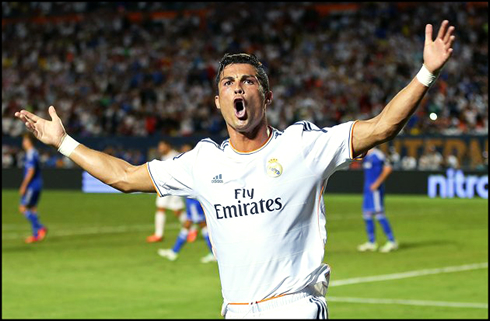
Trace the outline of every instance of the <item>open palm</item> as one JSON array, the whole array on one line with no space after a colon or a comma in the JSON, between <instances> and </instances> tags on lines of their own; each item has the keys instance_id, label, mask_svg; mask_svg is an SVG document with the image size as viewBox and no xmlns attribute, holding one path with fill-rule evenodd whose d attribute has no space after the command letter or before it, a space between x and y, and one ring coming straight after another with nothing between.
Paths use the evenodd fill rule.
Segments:
<instances>
[{"instance_id":1,"label":"open palm","mask_svg":"<svg viewBox=\"0 0 490 321\"><path fill-rule=\"evenodd\" d=\"M449 26L449 21L445 20L442 23L437 36L433 42L432 37L433 28L431 24L426 25L424 50L423 54L424 64L429 71L435 74L442 68L452 54L453 50L452 46L455 36L453 35L455 28L454 26Z\"/></svg>"},{"instance_id":2,"label":"open palm","mask_svg":"<svg viewBox=\"0 0 490 321\"><path fill-rule=\"evenodd\" d=\"M50 121L44 119L28 111L24 110L15 113L16 118L17 117L25 123L27 129L34 133L37 139L45 144L54 146L55 148L59 148L60 145L63 138L66 134L66 132L62 124L61 120L58 116L54 107L50 106L48 110L52 120Z\"/></svg>"}]
</instances>

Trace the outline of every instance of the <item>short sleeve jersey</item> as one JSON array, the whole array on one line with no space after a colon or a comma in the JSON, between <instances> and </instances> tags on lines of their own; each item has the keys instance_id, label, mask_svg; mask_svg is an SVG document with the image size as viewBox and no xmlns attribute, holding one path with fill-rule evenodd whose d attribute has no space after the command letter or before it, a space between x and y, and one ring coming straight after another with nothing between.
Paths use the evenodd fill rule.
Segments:
<instances>
[{"instance_id":1,"label":"short sleeve jersey","mask_svg":"<svg viewBox=\"0 0 490 321\"><path fill-rule=\"evenodd\" d=\"M184 207L183 203L180 199L179 197L174 197L170 196L164 200L159 196L161 195L157 195L157 207L169 207L173 209L179 209ZM160 161L164 161L172 159L179 154L176 150L172 149L166 154L161 156ZM171 205L168 204L173 204Z\"/></svg>"},{"instance_id":2,"label":"short sleeve jersey","mask_svg":"<svg viewBox=\"0 0 490 321\"><path fill-rule=\"evenodd\" d=\"M34 169L34 175L26 188L32 189L39 190L42 188L42 178L40 168L40 159L38 151L33 148L26 152L24 167L24 171L23 175L26 176L29 169Z\"/></svg>"},{"instance_id":3,"label":"short sleeve jersey","mask_svg":"<svg viewBox=\"0 0 490 321\"><path fill-rule=\"evenodd\" d=\"M194 149L165 162L154 160L146 164L158 195L176 195L192 197L200 201L204 209L214 254L217 258L223 296L225 303L247 303L299 291L311 284L315 284L325 271L322 264L327 236L323 192L329 178L336 170L346 166L352 161L352 132L355 122L349 122L328 128L319 128L312 123L303 121L293 124L283 131L273 129L267 142L257 150L245 153L235 150L228 139L220 145L209 139L201 140Z\"/></svg>"}]
</instances>

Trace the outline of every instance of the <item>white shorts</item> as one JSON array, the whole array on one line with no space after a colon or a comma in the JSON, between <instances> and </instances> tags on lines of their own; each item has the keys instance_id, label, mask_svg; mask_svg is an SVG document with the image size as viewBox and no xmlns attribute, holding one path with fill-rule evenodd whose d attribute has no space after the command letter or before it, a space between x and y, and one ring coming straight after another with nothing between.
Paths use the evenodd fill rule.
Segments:
<instances>
[{"instance_id":1,"label":"white shorts","mask_svg":"<svg viewBox=\"0 0 490 321\"><path fill-rule=\"evenodd\" d=\"M156 205L158 208L162 208L169 209L174 211L181 210L185 209L185 204L182 197L176 196L167 196L161 197L157 196L156 201Z\"/></svg>"},{"instance_id":2,"label":"white shorts","mask_svg":"<svg viewBox=\"0 0 490 321\"><path fill-rule=\"evenodd\" d=\"M318 295L306 290L304 291L287 295L263 302L246 305L223 304L222 315L227 319L328 319L328 309L325 297L322 295Z\"/></svg>"}]
</instances>

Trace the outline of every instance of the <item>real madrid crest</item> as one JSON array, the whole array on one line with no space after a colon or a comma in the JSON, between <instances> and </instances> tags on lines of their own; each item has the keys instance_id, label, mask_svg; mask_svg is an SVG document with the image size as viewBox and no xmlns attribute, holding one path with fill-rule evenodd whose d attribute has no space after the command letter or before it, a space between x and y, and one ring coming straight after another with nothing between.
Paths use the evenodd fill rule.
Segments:
<instances>
[{"instance_id":1,"label":"real madrid crest","mask_svg":"<svg viewBox=\"0 0 490 321\"><path fill-rule=\"evenodd\" d=\"M278 161L277 159L273 158L272 158L268 160L267 165L267 172L268 176L273 177L278 177L282 174L283 170L282 166Z\"/></svg>"}]
</instances>

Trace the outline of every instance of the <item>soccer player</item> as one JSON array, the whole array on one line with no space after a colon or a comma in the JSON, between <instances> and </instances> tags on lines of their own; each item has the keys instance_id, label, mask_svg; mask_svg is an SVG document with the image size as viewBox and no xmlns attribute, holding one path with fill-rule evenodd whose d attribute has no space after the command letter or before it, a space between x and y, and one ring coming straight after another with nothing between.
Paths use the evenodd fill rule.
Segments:
<instances>
[{"instance_id":1,"label":"soccer player","mask_svg":"<svg viewBox=\"0 0 490 321\"><path fill-rule=\"evenodd\" d=\"M207 263L217 261L212 251L212 246L209 237L206 224L205 215L201 205L196 199L186 198L186 209L187 219L183 224L182 228L172 249L159 249L158 252L159 255L168 259L174 261L178 258L178 254L182 248L188 240L190 229L193 224L198 224L201 229L202 235L208 247L210 252L205 256L201 260L202 263Z\"/></svg>"},{"instance_id":2,"label":"soccer player","mask_svg":"<svg viewBox=\"0 0 490 321\"><path fill-rule=\"evenodd\" d=\"M151 243L155 242L159 242L163 240L166 220L166 214L167 210L172 210L176 217L180 219L183 212L185 206L182 198L178 196L165 196L165 197L157 195L156 200L156 205L157 209L155 215L155 233L147 237L147 242ZM170 143L162 139L158 144L158 150L161 156L161 160L164 161L171 159L179 154L176 150L173 149Z\"/></svg>"},{"instance_id":3,"label":"soccer player","mask_svg":"<svg viewBox=\"0 0 490 321\"><path fill-rule=\"evenodd\" d=\"M392 168L382 151L377 148L372 148L366 155L363 160L364 179L363 198L363 216L365 223L368 241L358 246L358 250L362 252L367 251L377 251L378 245L375 241L375 224L372 216L374 216L382 228L388 240L379 250L385 253L398 249L398 244L395 240L389 221L385 214L384 203L384 199L385 187L384 183L386 179L392 172Z\"/></svg>"},{"instance_id":4,"label":"soccer player","mask_svg":"<svg viewBox=\"0 0 490 321\"><path fill-rule=\"evenodd\" d=\"M19 191L20 196L21 196L19 208L20 213L24 215L31 225L32 231L32 235L25 239L25 243L34 243L44 240L48 229L40 222L39 215L37 211L37 205L40 199L41 192L43 183L41 174L39 153L34 146L34 143L36 139L31 132L28 132L23 135L22 146L25 151L24 171L23 178Z\"/></svg>"},{"instance_id":5,"label":"soccer player","mask_svg":"<svg viewBox=\"0 0 490 321\"><path fill-rule=\"evenodd\" d=\"M309 122L303 121L294 124L281 131L268 125L266 111L273 99L267 75L262 65L255 56L247 54L226 54L220 62L216 77L215 105L221 111L230 138L219 144L209 139L202 140L190 151L167 161L154 160L144 165L136 166L80 144L67 134L54 107L49 106L50 121L24 110L14 113L42 142L53 146L99 180L123 192L156 192L160 195L175 195L191 197L199 200L204 209L211 242L217 259L223 298L222 315L226 318L328 318L325 296L329 281L330 267L323 263L326 242L325 209L322 193L330 177L336 170L343 168L375 146L394 138L412 115L452 53L454 27L444 20L434 41L432 37L432 25L426 25L422 67L411 82L394 97L377 116L366 120L349 121L332 127L320 128Z\"/></svg>"}]
</instances>

